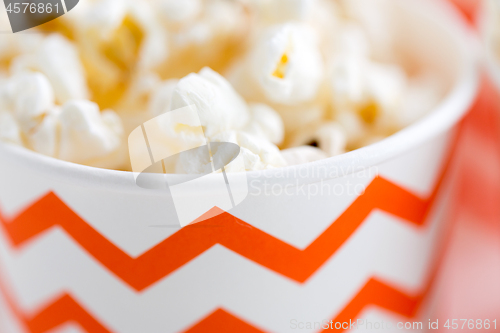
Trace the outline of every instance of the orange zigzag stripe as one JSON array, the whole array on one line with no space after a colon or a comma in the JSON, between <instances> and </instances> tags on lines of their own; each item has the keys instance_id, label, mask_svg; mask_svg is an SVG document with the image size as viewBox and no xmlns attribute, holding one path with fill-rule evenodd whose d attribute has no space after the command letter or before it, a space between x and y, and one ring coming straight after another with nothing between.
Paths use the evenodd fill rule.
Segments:
<instances>
[{"instance_id":1,"label":"orange zigzag stripe","mask_svg":"<svg viewBox=\"0 0 500 333\"><path fill-rule=\"evenodd\" d=\"M348 323L356 320L356 316L368 305L374 305L388 310L406 317L411 317L415 316L421 303L427 293L423 293L416 296L409 296L377 280L372 278L342 311L341 313L331 320L333 323L333 328L335 328L335 323ZM218 309L184 332L185 333L231 333L235 332L254 333L261 333L265 332L247 323L236 316L222 309ZM345 331L341 327L335 331ZM326 332L332 328L321 330Z\"/></svg>"},{"instance_id":2,"label":"orange zigzag stripe","mask_svg":"<svg viewBox=\"0 0 500 333\"><path fill-rule=\"evenodd\" d=\"M368 305L374 305L407 317L415 317L421 304L429 292L445 252L441 251L440 258L436 260L430 277L424 290L416 296L410 296L373 278L369 280L359 292L337 316L332 319L332 323L355 321L358 314ZM42 333L57 327L67 322L76 322L90 333L112 333L91 315L69 295L64 295L31 318L22 314L10 297L9 293L0 281L0 290L7 298L9 305L13 310L17 318L28 328L30 333ZM235 332L248 333L264 333L264 332L222 309L217 309L201 321L184 332L187 333L231 333ZM448 240L444 243L448 243L450 233L448 233Z\"/></svg>"},{"instance_id":3,"label":"orange zigzag stripe","mask_svg":"<svg viewBox=\"0 0 500 333\"><path fill-rule=\"evenodd\" d=\"M71 322L77 323L89 333L112 333L97 320L83 307L69 295L65 294L45 307L35 315L29 317L21 311L13 300L8 289L1 279L0 281L0 291L6 300L8 305L19 322L31 333L44 333L66 323Z\"/></svg>"},{"instance_id":4,"label":"orange zigzag stripe","mask_svg":"<svg viewBox=\"0 0 500 333\"><path fill-rule=\"evenodd\" d=\"M331 319L329 328L324 328L319 331L329 331L334 327L336 331L346 331L345 327L336 328L335 323L341 323L338 325L343 325L352 321L356 321L356 318L366 307L371 305L379 307L408 318L416 317L421 305L428 295L432 287L438 272L439 267L444 258L446 248L449 242L451 233L447 232L447 236L443 244L439 255L436 259L432 268L430 277L429 277L425 286L421 292L413 296L404 293L372 277L356 295L337 316ZM252 333L263 333L265 332L251 325L234 315L222 309L218 309L185 331L183 333L231 333L235 332Z\"/></svg>"},{"instance_id":5,"label":"orange zigzag stripe","mask_svg":"<svg viewBox=\"0 0 500 333\"><path fill-rule=\"evenodd\" d=\"M427 199L422 199L382 178L375 178L366 189L365 193L357 198L350 207L313 242L304 250L298 249L226 213L180 230L137 258L132 258L86 223L53 193L49 193L9 223L2 218L2 225L13 244L17 247L29 240L55 226L59 225L92 256L117 276L136 290L141 291L184 265L217 243L261 265L301 283L306 281L355 231L373 210L377 208L402 218L416 225L422 225L429 207L435 196L436 191ZM203 227L208 225L217 227Z\"/></svg>"},{"instance_id":6,"label":"orange zigzag stripe","mask_svg":"<svg viewBox=\"0 0 500 333\"><path fill-rule=\"evenodd\" d=\"M448 161L432 193L427 199L423 199L380 177L375 178L361 195L314 241L304 250L298 249L266 233L227 213L222 214L194 225L183 228L137 258L132 258L90 226L53 193L48 194L8 223L0 214L0 224L5 230L14 246L18 247L29 240L55 226L60 226L93 257L114 274L137 291L141 291L178 269L214 245L219 244L267 268L301 283L305 282L321 265L325 263L356 230L374 209L379 209L417 225L422 224L441 184Z\"/></svg>"},{"instance_id":7,"label":"orange zigzag stripe","mask_svg":"<svg viewBox=\"0 0 500 333\"><path fill-rule=\"evenodd\" d=\"M421 305L428 295L432 287L442 261L443 261L446 249L450 239L451 232L445 232L447 235L441 247L441 251L433 264L430 275L423 289L415 295L408 295L372 277L337 316L331 319L329 328L323 328L319 331L324 332L332 330L332 327L341 332L346 331L344 323L348 323L355 322L357 317L366 307L371 305L379 307L408 318L416 317ZM197 323L183 333L231 333L235 332L250 333L265 333L265 331L259 329L247 323L241 319L223 309L219 308ZM335 323L340 323L340 328L336 328Z\"/></svg>"},{"instance_id":8,"label":"orange zigzag stripe","mask_svg":"<svg viewBox=\"0 0 500 333\"><path fill-rule=\"evenodd\" d=\"M332 327L341 332L346 331L345 325L337 329L334 323L341 323L338 325L343 325L352 321L356 321L357 316L368 306L376 306L408 318L416 317L421 305L428 295L432 287L442 261L443 261L446 249L451 237L451 232L445 232L447 235L442 245L439 255L434 262L430 275L423 289L415 295L408 295L372 277L337 316L331 319L329 328L322 328L320 332L332 331ZM266 332L251 325L234 315L222 309L217 309L206 317L182 333L231 333L235 332L250 333L264 333Z\"/></svg>"},{"instance_id":9,"label":"orange zigzag stripe","mask_svg":"<svg viewBox=\"0 0 500 333\"><path fill-rule=\"evenodd\" d=\"M9 305L20 322L26 326L30 333L43 333L48 331L68 322L76 322L89 333L109 333L113 332L104 326L90 314L69 295L65 294L31 318L23 314L9 297L7 297ZM416 296L409 296L377 280L372 278L342 311L339 315L332 319L333 323L338 322L348 322L355 319L358 314L368 305L374 305L407 317L411 317L415 315L421 302L425 296L426 292ZM184 333L232 333L236 332L247 333L260 333L264 332L222 309L217 309L205 318ZM9 294L2 289L4 296Z\"/></svg>"},{"instance_id":10,"label":"orange zigzag stripe","mask_svg":"<svg viewBox=\"0 0 500 333\"><path fill-rule=\"evenodd\" d=\"M374 278L370 279L365 285L339 314L331 320L333 324L354 321L364 308L370 305L374 305L400 315L410 318L415 316L428 293L436 276L439 266L445 252L441 251L440 258L436 260L430 277L423 291L415 296L408 295ZM0 282L0 290L7 298L9 305L13 310L17 318L28 328L30 333L42 333L68 322L76 322L90 333L112 333L90 314L69 295L64 295L31 318L24 315L17 307L10 297L5 287ZM209 315L183 333L266 333L223 309L217 309Z\"/></svg>"}]
</instances>

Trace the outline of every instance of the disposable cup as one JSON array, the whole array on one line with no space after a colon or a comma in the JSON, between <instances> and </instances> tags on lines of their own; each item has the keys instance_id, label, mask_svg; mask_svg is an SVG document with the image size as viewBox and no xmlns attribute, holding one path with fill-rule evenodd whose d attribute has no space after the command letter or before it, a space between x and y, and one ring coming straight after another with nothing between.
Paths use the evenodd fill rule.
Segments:
<instances>
[{"instance_id":1,"label":"disposable cup","mask_svg":"<svg viewBox=\"0 0 500 333\"><path fill-rule=\"evenodd\" d=\"M118 332L122 333L193 332L316 332L328 327L348 329L353 322L360 325L415 322L411 318L425 312L425 301L447 230L454 180L450 167L461 120L469 109L477 93L478 73L468 28L450 5L436 0L388 1L390 18L399 52L410 68L424 67L436 73L446 85L446 94L427 116L382 141L345 154L308 164L245 174L248 192L242 202L227 210L215 205L208 210L213 217L183 228L172 223L176 217L169 190L137 187L133 173L92 168L52 159L18 147L0 144L0 274L1 280L0 331L9 333L26 332ZM212 195L220 174L207 174L189 196L196 198Z\"/></svg>"}]
</instances>

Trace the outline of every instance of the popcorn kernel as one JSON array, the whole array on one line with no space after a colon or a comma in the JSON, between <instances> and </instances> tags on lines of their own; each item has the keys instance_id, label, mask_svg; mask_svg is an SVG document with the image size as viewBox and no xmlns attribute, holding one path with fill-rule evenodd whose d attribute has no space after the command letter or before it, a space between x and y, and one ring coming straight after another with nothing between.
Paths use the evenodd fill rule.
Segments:
<instances>
[{"instance_id":1,"label":"popcorn kernel","mask_svg":"<svg viewBox=\"0 0 500 333\"><path fill-rule=\"evenodd\" d=\"M286 71L288 63L288 57L286 53L284 54L283 54L275 70L272 75L280 79L283 79L285 76Z\"/></svg>"}]
</instances>

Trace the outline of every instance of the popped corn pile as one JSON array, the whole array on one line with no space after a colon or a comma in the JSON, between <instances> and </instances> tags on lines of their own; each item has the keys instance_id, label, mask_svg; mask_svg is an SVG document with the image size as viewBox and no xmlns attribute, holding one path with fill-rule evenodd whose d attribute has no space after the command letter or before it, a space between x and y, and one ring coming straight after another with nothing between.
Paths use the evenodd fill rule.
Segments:
<instances>
[{"instance_id":1,"label":"popped corn pile","mask_svg":"<svg viewBox=\"0 0 500 333\"><path fill-rule=\"evenodd\" d=\"M91 166L130 171L127 136L132 130L146 121L165 112L192 105L197 107L204 133L196 132L188 121L164 124L165 145L181 149L184 141L195 140L202 134L211 142L232 142L240 145L245 167L227 171L258 170L305 163L337 155L378 141L420 118L438 102L443 92L436 77L426 72L411 73L405 69L398 58L384 0L87 0L65 15L36 28L42 33L0 35L0 140L27 147L37 152L64 160ZM192 163L183 158L167 172L198 172Z\"/></svg>"}]
</instances>

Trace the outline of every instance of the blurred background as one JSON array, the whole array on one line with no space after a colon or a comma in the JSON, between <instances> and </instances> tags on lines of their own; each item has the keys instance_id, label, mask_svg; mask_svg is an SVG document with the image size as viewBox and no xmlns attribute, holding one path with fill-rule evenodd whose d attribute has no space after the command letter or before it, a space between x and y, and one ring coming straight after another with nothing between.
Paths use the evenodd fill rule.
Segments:
<instances>
[{"instance_id":1,"label":"blurred background","mask_svg":"<svg viewBox=\"0 0 500 333\"><path fill-rule=\"evenodd\" d=\"M500 88L494 85L483 67L481 83L481 91L472 110L464 120L463 131L458 148L460 184L456 194L458 199L454 219L455 227L449 241L442 268L437 278L431 301L440 322L440 332L446 332L450 330L442 326L447 319L496 319L500 326ZM481 0L446 0L452 2L462 13L473 29L476 29L478 12L481 6ZM496 330L500 332L500 327Z\"/></svg>"},{"instance_id":2,"label":"blurred background","mask_svg":"<svg viewBox=\"0 0 500 333\"><path fill-rule=\"evenodd\" d=\"M471 113L467 117L464 123L464 131L458 154L460 161L460 186L457 195L459 199L455 219L455 226L440 274L436 283L433 301L438 317L444 322L449 318L495 318L500 319L500 98L499 89L492 83L483 66L482 85L480 94ZM478 12L482 2L478 0L451 0L467 19L470 25L476 29ZM440 332L450 331L441 325Z\"/></svg>"}]
</instances>

